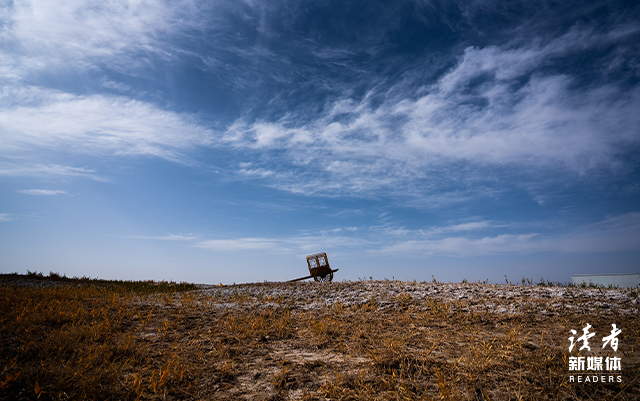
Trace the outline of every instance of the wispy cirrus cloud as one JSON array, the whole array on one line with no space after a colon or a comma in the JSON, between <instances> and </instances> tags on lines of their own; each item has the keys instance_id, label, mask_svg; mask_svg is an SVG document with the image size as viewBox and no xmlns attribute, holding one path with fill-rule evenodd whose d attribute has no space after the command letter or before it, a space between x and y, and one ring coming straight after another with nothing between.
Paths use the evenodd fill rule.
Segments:
<instances>
[{"instance_id":1,"label":"wispy cirrus cloud","mask_svg":"<svg viewBox=\"0 0 640 401\"><path fill-rule=\"evenodd\" d=\"M369 243L369 241L353 236L346 236L342 234L346 231L354 231L350 229L329 232L325 232L324 235L302 235L289 237L275 238L253 238L249 237L230 239L215 239L205 240L194 244L195 247L220 251L232 252L239 251L259 251L279 253L302 252L311 252L320 248L325 249L343 249L348 248L361 247Z\"/></svg>"},{"instance_id":2,"label":"wispy cirrus cloud","mask_svg":"<svg viewBox=\"0 0 640 401\"><path fill-rule=\"evenodd\" d=\"M75 0L58 7L36 0L5 5L1 38L6 53L0 53L0 74L13 77L0 94L0 129L5 134L0 153L17 154L33 149L107 156L151 156L182 163L193 162L201 150L220 149L234 154L233 162L220 167L227 175L239 180L253 180L282 191L313 196L399 198L404 204L417 207L439 207L475 199L499 197L503 188L527 181L545 182L622 171L629 166L624 157L640 147L640 91L636 85L621 85L614 77L618 71L634 71L631 62L638 54L631 44L640 33L636 23L624 18L604 29L580 23L549 35L540 30L530 35L521 28L502 32L507 39L474 45L453 44L439 63L423 54L384 56L385 35L403 24L395 8L374 23L353 27L368 46L364 51L321 30L305 36L291 29L313 8L253 3L208 5L197 1L178 2L113 0L97 5ZM220 88L232 87L232 93L248 100L241 110L232 110L233 123L204 121L199 114L174 111L171 103L137 99L133 86L106 77L105 68L129 76L141 74L154 60L177 66L183 57L195 61ZM21 83L30 81L28 75L56 69L100 72L100 86L119 92L121 96L92 93L81 94ZM606 47L626 48L589 65L598 77L586 82L581 72L565 68L561 60L595 53ZM451 7L462 14L460 24L472 24L474 7L454 2ZM381 76L361 60L369 60L383 72L411 59L403 71ZM279 45L280 39L306 56L301 58ZM283 24L274 24L282 12L292 19ZM493 179L498 174L506 177L499 186ZM449 23L435 11L436 23ZM205 13L210 6L220 12ZM543 205L543 196L532 194Z\"/></svg>"},{"instance_id":3,"label":"wispy cirrus cloud","mask_svg":"<svg viewBox=\"0 0 640 401\"><path fill-rule=\"evenodd\" d=\"M73 196L73 195L64 190L60 190L38 189L27 189L25 190L20 190L16 191L16 192L28 195L41 196L51 196L62 195Z\"/></svg>"},{"instance_id":4,"label":"wispy cirrus cloud","mask_svg":"<svg viewBox=\"0 0 640 401\"><path fill-rule=\"evenodd\" d=\"M12 214L8 213L0 213L0 222L7 222L12 220Z\"/></svg>"},{"instance_id":5,"label":"wispy cirrus cloud","mask_svg":"<svg viewBox=\"0 0 640 401\"><path fill-rule=\"evenodd\" d=\"M102 95L80 96L53 90L31 87L7 91L0 96L0 129L4 134L4 141L0 151L10 155L26 149L40 148L89 154L131 156L141 155L154 156L178 162L186 161L185 152L197 146L206 146L212 143L213 132L199 124L193 116L164 110L149 103L122 97ZM24 100L18 104L14 103L16 97Z\"/></svg>"},{"instance_id":6,"label":"wispy cirrus cloud","mask_svg":"<svg viewBox=\"0 0 640 401\"><path fill-rule=\"evenodd\" d=\"M369 251L376 254L399 255L440 255L461 257L503 254L529 254L543 252L572 253L586 253L632 251L640 251L640 213L630 213L622 215L611 217L599 222L579 227L564 233L549 235L544 235L537 233L507 234L472 236L447 236L431 239L413 239L389 243L379 249ZM432 231L446 232L438 229Z\"/></svg>"},{"instance_id":7,"label":"wispy cirrus cloud","mask_svg":"<svg viewBox=\"0 0 640 401\"><path fill-rule=\"evenodd\" d=\"M489 221L473 221L463 223L444 226L435 226L419 229L409 229L391 224L385 224L369 227L369 231L379 232L385 235L393 236L397 237L406 236L421 238L429 238L436 237L452 233L466 232L468 233L482 231L486 231L490 229L499 229L508 227L508 224L502 224Z\"/></svg>"},{"instance_id":8,"label":"wispy cirrus cloud","mask_svg":"<svg viewBox=\"0 0 640 401\"><path fill-rule=\"evenodd\" d=\"M304 234L276 237L250 237L207 239L203 236L191 235L180 235L133 237L140 239L183 241L188 242L190 246L222 252L237 252L250 251L272 253L297 253L312 252L318 249L334 251L362 252L371 255L414 258L420 258L427 255L438 256L469 257L492 255L532 254L544 252L549 253L590 253L626 251L640 251L640 213L627 213L590 224L577 227L561 233L545 234L534 232L513 233L507 225L486 221L470 222L445 226L437 226L414 230L391 226L351 227L342 227L330 230L324 230L317 235Z\"/></svg>"},{"instance_id":9,"label":"wispy cirrus cloud","mask_svg":"<svg viewBox=\"0 0 640 401\"><path fill-rule=\"evenodd\" d=\"M23 165L12 163L7 163L3 164L0 164L0 176L15 177L55 176L80 177L91 179L95 181L106 182L109 180L101 175L96 174L96 170L81 167L67 166L55 164L43 165L39 164L33 165Z\"/></svg>"},{"instance_id":10,"label":"wispy cirrus cloud","mask_svg":"<svg viewBox=\"0 0 640 401\"><path fill-rule=\"evenodd\" d=\"M324 249L338 249L346 247L362 247L370 241L359 238L354 234L358 231L358 227L341 227L334 229L321 231L316 235L302 233L298 235L283 237L257 237L223 238L209 239L202 235L196 234L171 234L156 236L134 236L128 237L134 239L184 242L193 247L225 252L252 251L257 251L270 253L309 252L320 247Z\"/></svg>"},{"instance_id":11,"label":"wispy cirrus cloud","mask_svg":"<svg viewBox=\"0 0 640 401\"><path fill-rule=\"evenodd\" d=\"M581 88L577 78L548 68L557 59L574 55L591 48L606 46L623 37L637 36L639 30L622 27L604 34L575 29L560 37L482 48L469 47L464 51L456 65L438 79L436 83L409 90L406 81L391 87L375 87L360 101L345 97L325 106L326 112L311 119L306 116L288 115L278 122L238 122L231 127L224 139L235 146L267 150L289 150L288 164L295 173L291 175L268 174L263 177L271 186L297 193L308 193L315 185L315 180L333 183L324 193L364 193L392 188L410 194L417 182L423 183L422 187L443 189L443 182L467 184L481 182L488 168L508 166L518 173L527 175L526 170L547 171L552 169L561 175L586 175L593 171L619 169L625 153L640 146L640 116L634 111L640 108L640 90L606 82L594 83ZM460 163L475 166L470 172L459 169Z\"/></svg>"},{"instance_id":12,"label":"wispy cirrus cloud","mask_svg":"<svg viewBox=\"0 0 640 401\"><path fill-rule=\"evenodd\" d=\"M171 58L173 49L168 48L166 39L185 30L196 28L202 22L199 17L200 13L194 8L199 6L198 2L185 1L169 2L157 0L141 2L130 0L108 0L98 4L81 0L73 0L58 4L40 0L27 0L6 3L2 8L0 19L3 23L0 39L4 51L0 51L0 73L4 73L4 78L22 79L47 69L66 70L70 68L89 70L99 68L108 62L110 68L128 72L150 62L151 58Z\"/></svg>"},{"instance_id":13,"label":"wispy cirrus cloud","mask_svg":"<svg viewBox=\"0 0 640 401\"><path fill-rule=\"evenodd\" d=\"M232 252L237 251L245 251L249 250L254 251L283 251L284 249L285 241L276 239L262 238L239 238L237 239L215 239L202 241L194 245L196 247L220 251L228 251Z\"/></svg>"},{"instance_id":14,"label":"wispy cirrus cloud","mask_svg":"<svg viewBox=\"0 0 640 401\"><path fill-rule=\"evenodd\" d=\"M545 246L536 241L537 233L516 235L510 234L503 234L492 237L473 238L461 237L450 237L434 240L409 240L385 246L380 249L370 251L374 253L400 256L433 255L457 256L457 257L499 254L528 253L538 252L547 250Z\"/></svg>"},{"instance_id":15,"label":"wispy cirrus cloud","mask_svg":"<svg viewBox=\"0 0 640 401\"><path fill-rule=\"evenodd\" d=\"M131 86L121 82L118 82L104 78L103 78L101 82L101 85L105 88L117 91L123 93L129 92L133 89L132 88Z\"/></svg>"},{"instance_id":16,"label":"wispy cirrus cloud","mask_svg":"<svg viewBox=\"0 0 640 401\"><path fill-rule=\"evenodd\" d=\"M186 234L178 233L180 234L169 234L161 236L131 236L127 238L138 239L152 240L169 241L175 241L180 242L195 241L201 239L201 236L192 233Z\"/></svg>"},{"instance_id":17,"label":"wispy cirrus cloud","mask_svg":"<svg viewBox=\"0 0 640 401\"><path fill-rule=\"evenodd\" d=\"M92 75L102 70L135 76L158 60L171 64L182 51L172 40L179 36L211 25L203 21L201 10L212 5L189 1L182 2L111 0L97 4L81 0L73 0L57 6L38 0L26 0L0 5L0 74L4 79L0 91L0 129L3 133L0 155L13 156L40 150L74 153L133 156L142 155L159 157L174 161L185 162L185 147L207 143L211 131L196 122L193 115L176 113L150 103L129 97L92 93L85 95L48 87L48 74L55 74L54 88L69 74L79 76L81 81L92 82ZM110 79L103 73L101 87L135 96L141 94L130 85Z\"/></svg>"}]
</instances>

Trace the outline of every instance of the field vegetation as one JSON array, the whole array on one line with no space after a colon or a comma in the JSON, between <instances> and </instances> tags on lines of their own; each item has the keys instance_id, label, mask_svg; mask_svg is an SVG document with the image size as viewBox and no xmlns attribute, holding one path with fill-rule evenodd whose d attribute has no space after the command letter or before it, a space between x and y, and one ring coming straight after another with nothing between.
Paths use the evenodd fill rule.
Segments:
<instances>
[{"instance_id":1,"label":"field vegetation","mask_svg":"<svg viewBox=\"0 0 640 401\"><path fill-rule=\"evenodd\" d=\"M603 305L597 296L571 288L565 299L512 296L484 298L472 296L454 300L437 296L418 297L412 283L393 282L271 283L205 288L185 283L109 281L32 273L26 276L3 275L0 296L0 399L75 399L120 400L173 399L428 400L640 400L640 359L636 353L640 345L640 321L633 311L638 299L638 290L610 289L599 293L606 297L617 293L615 300ZM613 322L623 329L617 355L623 357L622 383L570 383L568 365L569 350L567 338L571 329L581 330L589 322L598 334L608 334ZM461 283L456 287L482 295L501 290L516 291L525 286ZM429 292L446 293L452 284L428 283ZM354 291L367 299L357 302L349 301ZM496 312L498 305L511 308L509 312ZM600 341L593 337L594 350Z\"/></svg>"}]
</instances>

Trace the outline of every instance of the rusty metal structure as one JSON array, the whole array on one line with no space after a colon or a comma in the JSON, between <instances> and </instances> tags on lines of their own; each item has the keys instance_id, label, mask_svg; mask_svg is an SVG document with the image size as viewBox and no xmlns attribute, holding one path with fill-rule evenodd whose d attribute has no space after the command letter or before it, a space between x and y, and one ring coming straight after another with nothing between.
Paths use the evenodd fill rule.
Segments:
<instances>
[{"instance_id":1,"label":"rusty metal structure","mask_svg":"<svg viewBox=\"0 0 640 401\"><path fill-rule=\"evenodd\" d=\"M329 264L327 256L325 252L321 252L306 257L310 275L303 277L287 281L288 282L295 282L300 281L311 278L318 282L328 282L332 281L333 277L333 273L338 271L340 269L332 269Z\"/></svg>"}]
</instances>

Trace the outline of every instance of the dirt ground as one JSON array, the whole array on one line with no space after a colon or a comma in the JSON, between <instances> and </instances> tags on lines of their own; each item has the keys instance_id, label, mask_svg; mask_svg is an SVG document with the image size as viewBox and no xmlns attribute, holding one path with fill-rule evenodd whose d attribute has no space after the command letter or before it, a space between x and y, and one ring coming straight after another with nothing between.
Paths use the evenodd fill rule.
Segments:
<instances>
[{"instance_id":1,"label":"dirt ground","mask_svg":"<svg viewBox=\"0 0 640 401\"><path fill-rule=\"evenodd\" d=\"M5 367L0 382L21 371L21 376L6 383L0 395L4 399L56 398L131 399L190 399L309 400L345 399L558 400L636 400L640 398L640 332L637 289L580 288L537 285L379 281L319 283L311 282L246 284L230 286L203 286L194 291L111 298L104 312L104 324L108 326L107 343L113 343L89 369L103 380L82 382L78 378L82 363L72 364L71 360L91 358L67 344L62 357L52 348L60 344L41 345L37 352L50 358L51 363L27 353L31 343L25 334L11 324L12 314L4 318L2 338L3 361L8 366L15 357L14 367ZM613 323L619 330L617 352L601 339L611 334ZM569 369L571 357L585 357L585 367L578 372ZM588 369L587 361L592 357L602 357L602 368ZM20 296L36 296L46 287L30 287L29 295L16 290ZM607 369L607 359L620 358L620 369ZM578 339L589 324L588 350ZM68 370L64 370L56 358L67 358ZM97 316L83 323L96 327ZM60 291L71 291L69 284L62 282ZM75 347L91 340L85 334ZM571 335L577 345L569 352ZM88 386L101 386L100 392Z\"/></svg>"}]
</instances>

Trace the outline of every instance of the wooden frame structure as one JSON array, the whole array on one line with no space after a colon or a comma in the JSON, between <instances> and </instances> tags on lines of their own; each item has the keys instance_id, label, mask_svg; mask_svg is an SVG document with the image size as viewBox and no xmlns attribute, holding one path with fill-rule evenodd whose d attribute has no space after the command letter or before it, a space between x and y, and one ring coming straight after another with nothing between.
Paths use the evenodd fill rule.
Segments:
<instances>
[{"instance_id":1,"label":"wooden frame structure","mask_svg":"<svg viewBox=\"0 0 640 401\"><path fill-rule=\"evenodd\" d=\"M290 282L294 282L312 278L316 281L321 282L328 282L332 281L333 277L333 273L338 271L340 269L332 269L329 264L326 252L321 252L316 254L308 255L306 258L310 275L309 276L287 281Z\"/></svg>"}]
</instances>

